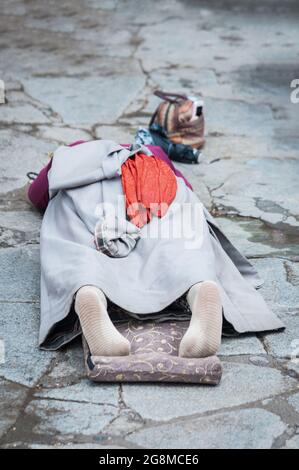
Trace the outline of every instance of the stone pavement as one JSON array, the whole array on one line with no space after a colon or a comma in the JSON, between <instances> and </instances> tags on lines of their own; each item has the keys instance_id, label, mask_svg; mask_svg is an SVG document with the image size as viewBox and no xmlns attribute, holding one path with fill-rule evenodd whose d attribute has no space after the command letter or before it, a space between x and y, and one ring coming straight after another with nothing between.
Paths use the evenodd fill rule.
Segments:
<instances>
[{"instance_id":1,"label":"stone pavement","mask_svg":"<svg viewBox=\"0 0 299 470\"><path fill-rule=\"evenodd\" d=\"M168 0L163 2L100 0L54 0L46 2L1 0L0 76L5 82L7 103L0 105L0 336L5 346L5 362L0 365L0 446L4 447L181 448L299 448L299 358L299 310L298 306L299 262L298 241L299 209L298 201L299 106L290 102L290 81L299 77L298 56L298 3L294 0L248 0L198 1ZM158 101L151 93L156 87L203 94L205 100L207 140L201 163L196 166L178 165L191 181L203 202L216 216L228 235L256 265L265 280L262 294L288 327L283 333L262 334L224 340L221 350L224 372L221 384L216 388L179 385L94 385L85 380L80 341L57 353L38 351L37 344L39 305L39 232L41 218L25 201L26 172L38 170L47 160L46 154L61 144L80 139L107 138L128 142L139 125L146 125Z\"/></svg>"}]
</instances>

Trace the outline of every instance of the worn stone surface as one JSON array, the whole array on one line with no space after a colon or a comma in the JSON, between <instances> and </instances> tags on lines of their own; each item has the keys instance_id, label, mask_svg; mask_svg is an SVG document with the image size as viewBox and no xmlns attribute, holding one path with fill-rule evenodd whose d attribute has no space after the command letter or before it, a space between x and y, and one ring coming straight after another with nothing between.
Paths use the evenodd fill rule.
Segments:
<instances>
[{"instance_id":1,"label":"worn stone surface","mask_svg":"<svg viewBox=\"0 0 299 470\"><path fill-rule=\"evenodd\" d=\"M30 105L26 103L12 106L1 106L0 111L0 122L8 124L17 123L22 123L20 124L27 123L32 124L45 123L49 122L48 118L39 110Z\"/></svg>"},{"instance_id":2,"label":"worn stone surface","mask_svg":"<svg viewBox=\"0 0 299 470\"><path fill-rule=\"evenodd\" d=\"M265 281L263 286L261 292L271 307L284 323L286 328L283 332L278 333L262 334L267 352L278 357L283 357L298 361L299 357L299 309L298 270L298 263L280 259L256 259L254 263Z\"/></svg>"},{"instance_id":3,"label":"worn stone surface","mask_svg":"<svg viewBox=\"0 0 299 470\"><path fill-rule=\"evenodd\" d=\"M294 449L298 450L299 446L299 435L296 435L291 438L292 439L287 440L287 441L284 447L282 448L287 449Z\"/></svg>"},{"instance_id":4,"label":"worn stone surface","mask_svg":"<svg viewBox=\"0 0 299 470\"><path fill-rule=\"evenodd\" d=\"M0 365L0 376L12 381L29 386L34 385L46 371L53 359L54 353L38 350L39 305L29 303L19 302L9 303L0 303L1 314L0 319L0 338L4 341L5 351L5 362Z\"/></svg>"},{"instance_id":5,"label":"worn stone surface","mask_svg":"<svg viewBox=\"0 0 299 470\"><path fill-rule=\"evenodd\" d=\"M0 22L0 80L4 80L6 101L0 107L0 337L5 347L5 362L0 365L0 447L67 448L81 447L103 449L140 446L167 447L299 447L296 433L299 333L298 168L299 133L298 106L290 101L290 82L298 76L298 5L293 0L192 2L184 0L170 0L155 3L111 0L65 0L40 3L20 0L2 0ZM160 101L152 92L158 88L202 96L205 102L206 140L198 165L176 164L190 181L199 197L235 244L252 260L265 280L261 293L287 326L285 332L224 339L220 352L224 365L223 380L217 388L176 385L92 385L86 381L80 339L59 352L51 353L38 350L39 302L39 230L41 218L26 201L27 171L38 171L48 160L47 154L59 145L82 139L107 138L129 143L139 126L147 126L152 113Z\"/></svg>"},{"instance_id":6,"label":"worn stone surface","mask_svg":"<svg viewBox=\"0 0 299 470\"><path fill-rule=\"evenodd\" d=\"M1 277L0 290L0 302L17 302L21 303L34 302L39 302L40 291L39 290L40 265L39 260L39 246L25 246L27 247L0 249L0 262L1 272L6 274Z\"/></svg>"},{"instance_id":7,"label":"worn stone surface","mask_svg":"<svg viewBox=\"0 0 299 470\"><path fill-rule=\"evenodd\" d=\"M38 243L39 239L39 232L42 218L36 211L8 211L1 214L0 225L0 247L10 247L28 244Z\"/></svg>"},{"instance_id":8,"label":"worn stone surface","mask_svg":"<svg viewBox=\"0 0 299 470\"><path fill-rule=\"evenodd\" d=\"M289 398L289 402L293 407L298 414L299 416L299 393L294 395L293 395Z\"/></svg>"},{"instance_id":9,"label":"worn stone surface","mask_svg":"<svg viewBox=\"0 0 299 470\"><path fill-rule=\"evenodd\" d=\"M81 338L79 338L72 343L72 347L63 350L57 353L53 362L50 372L41 378L43 379L39 381L39 385L43 390L52 389L58 387L65 387L79 383L85 376L85 366L82 351L82 345Z\"/></svg>"},{"instance_id":10,"label":"worn stone surface","mask_svg":"<svg viewBox=\"0 0 299 470\"><path fill-rule=\"evenodd\" d=\"M253 259L251 260L264 280L264 283L260 291L276 313L283 317L297 316L299 304L298 281L298 263L282 259L266 259Z\"/></svg>"},{"instance_id":11,"label":"worn stone surface","mask_svg":"<svg viewBox=\"0 0 299 470\"><path fill-rule=\"evenodd\" d=\"M110 436L112 438L122 437L138 429L142 428L144 424L144 420L139 416L131 410L126 409L122 409L118 416L107 425L104 429L105 434Z\"/></svg>"},{"instance_id":12,"label":"worn stone surface","mask_svg":"<svg viewBox=\"0 0 299 470\"><path fill-rule=\"evenodd\" d=\"M118 445L111 445L107 444L107 445L94 444L90 443L82 444L71 443L71 442L66 445L60 444L62 443L56 443L58 444L52 446L42 445L37 444L29 445L28 448L33 449L86 449L100 449L104 450L113 449L124 449L126 448Z\"/></svg>"},{"instance_id":13,"label":"worn stone surface","mask_svg":"<svg viewBox=\"0 0 299 470\"><path fill-rule=\"evenodd\" d=\"M80 449L95 449L99 450L118 449L126 449L126 447L124 446L109 444L104 445L93 443L81 443L81 444L70 441L65 444L60 442L56 442L52 445L40 444L38 442L34 443L34 444L18 442L15 442L1 446L5 449L19 448L24 449L35 449L39 450L50 449L61 449L65 450ZM38 436L37 436L37 442L38 440Z\"/></svg>"},{"instance_id":14,"label":"worn stone surface","mask_svg":"<svg viewBox=\"0 0 299 470\"><path fill-rule=\"evenodd\" d=\"M86 141L91 140L91 135L85 129L67 127L62 125L61 126L55 125L57 126L39 126L38 131L38 136L43 139L49 140L50 141L54 141L60 144L66 145L79 140L84 140Z\"/></svg>"},{"instance_id":15,"label":"worn stone surface","mask_svg":"<svg viewBox=\"0 0 299 470\"><path fill-rule=\"evenodd\" d=\"M223 375L220 386L212 387L182 386L178 388L171 385L133 385L129 384L123 386L123 397L126 404L146 420L163 421L184 416L198 414L223 408L227 408L261 400L288 390L296 389L298 382L288 377L283 377L279 371L270 368L251 365L225 362L223 366ZM176 407L172 406L175 401Z\"/></svg>"},{"instance_id":16,"label":"worn stone surface","mask_svg":"<svg viewBox=\"0 0 299 470\"><path fill-rule=\"evenodd\" d=\"M103 429L105 425L109 423L117 414L117 408L113 406L106 404L83 403L75 401L41 400L34 400L26 407L25 412L28 421L32 420L35 424L32 430L33 434L44 434L48 436L56 436L58 432L62 436L58 439L63 441L68 435L87 436L99 435Z\"/></svg>"},{"instance_id":17,"label":"worn stone surface","mask_svg":"<svg viewBox=\"0 0 299 470\"><path fill-rule=\"evenodd\" d=\"M16 384L0 379L0 439L15 422L22 406L26 398L27 389Z\"/></svg>"},{"instance_id":18,"label":"worn stone surface","mask_svg":"<svg viewBox=\"0 0 299 470\"><path fill-rule=\"evenodd\" d=\"M243 335L236 338L231 338L225 337L223 338L219 353L220 356L247 355L252 355L265 354L265 351L263 347L261 342L257 339L255 335Z\"/></svg>"},{"instance_id":19,"label":"worn stone surface","mask_svg":"<svg viewBox=\"0 0 299 470\"><path fill-rule=\"evenodd\" d=\"M30 171L38 171L41 167L47 163L46 153L53 150L53 144L42 140L37 139L27 134L12 130L0 129L0 194L19 188L26 184L28 181L26 173Z\"/></svg>"},{"instance_id":20,"label":"worn stone surface","mask_svg":"<svg viewBox=\"0 0 299 470\"><path fill-rule=\"evenodd\" d=\"M107 404L117 406L118 404L118 386L115 384L102 384L100 387L86 379L76 384L64 387L44 390L35 393L36 397L70 401L74 401L98 404Z\"/></svg>"},{"instance_id":21,"label":"worn stone surface","mask_svg":"<svg viewBox=\"0 0 299 470\"><path fill-rule=\"evenodd\" d=\"M290 359L290 366L292 365L292 361L296 361L298 365L299 355L299 318L298 314L295 316L290 316L284 320L286 328L283 332L278 333L274 333L267 335L264 339L264 343L268 352L277 357L280 357Z\"/></svg>"},{"instance_id":22,"label":"worn stone surface","mask_svg":"<svg viewBox=\"0 0 299 470\"><path fill-rule=\"evenodd\" d=\"M212 416L198 418L140 430L131 434L128 439L142 447L149 448L173 448L174 442L180 442L180 448L187 449L257 449L270 448L274 439L284 432L286 427L279 417L262 409L256 408L217 414Z\"/></svg>"},{"instance_id":23,"label":"worn stone surface","mask_svg":"<svg viewBox=\"0 0 299 470\"><path fill-rule=\"evenodd\" d=\"M231 214L260 219L274 226L281 224L293 227L298 227L299 223L296 219L298 216L298 207L296 200L298 196L297 189L296 175L298 174L299 164L298 160L285 160L281 161L276 159L266 158L268 159L252 159L243 164L239 172L229 174L222 186L212 192L217 204L225 210L229 210ZM217 164L216 162L213 167L213 171ZM250 183L248 186L248 179L250 179Z\"/></svg>"},{"instance_id":24,"label":"worn stone surface","mask_svg":"<svg viewBox=\"0 0 299 470\"><path fill-rule=\"evenodd\" d=\"M134 137L136 131L134 128L130 128L126 126L97 126L95 129L95 134L96 138L98 138L112 140L122 143L130 143Z\"/></svg>"},{"instance_id":25,"label":"worn stone surface","mask_svg":"<svg viewBox=\"0 0 299 470\"><path fill-rule=\"evenodd\" d=\"M222 229L238 249L248 257L270 257L280 256L291 257L298 254L298 247L296 241L297 237L296 232L289 231L269 226L264 222L258 219L234 216L232 217L218 217L217 221Z\"/></svg>"},{"instance_id":26,"label":"worn stone surface","mask_svg":"<svg viewBox=\"0 0 299 470\"><path fill-rule=\"evenodd\" d=\"M31 96L44 101L53 109L55 109L62 118L65 123L75 125L84 125L101 122L106 123L114 122L125 111L127 103L133 100L143 88L144 82L144 77L137 73L138 63L135 61L128 64L123 69L121 73L116 64L114 72L109 72L109 80L102 80L100 72L98 76L79 77L52 77L48 78L42 77L24 81L25 88ZM46 94L43 92L47 90Z\"/></svg>"}]
</instances>

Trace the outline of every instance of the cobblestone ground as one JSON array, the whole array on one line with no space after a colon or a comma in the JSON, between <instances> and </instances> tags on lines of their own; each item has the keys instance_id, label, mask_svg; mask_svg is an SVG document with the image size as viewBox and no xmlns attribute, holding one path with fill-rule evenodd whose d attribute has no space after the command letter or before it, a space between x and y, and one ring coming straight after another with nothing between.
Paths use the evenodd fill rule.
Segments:
<instances>
[{"instance_id":1,"label":"cobblestone ground","mask_svg":"<svg viewBox=\"0 0 299 470\"><path fill-rule=\"evenodd\" d=\"M294 1L191 1L168 0L164 2L96 0L54 0L46 2L1 0L0 70L6 86L6 104L0 105L0 247L0 336L5 342L5 362L0 365L0 447L12 447L177 448L250 447L299 448L299 419L298 362L295 357L299 349L298 270L298 157L299 151L298 106L290 102L290 81L299 77L298 58L298 3ZM108 138L123 142L130 140L138 125L146 125L158 101L151 92L157 87L203 94L206 102L207 142L201 163L196 166L180 165L202 199L234 242L255 264L266 281L261 292L287 326L284 333L262 334L224 340L220 353L225 372L219 387L171 385L92 385L85 378L80 341L57 353L39 351L37 345L39 306L39 233L41 218L24 200L27 170L37 171L47 160L46 153L55 149L57 145L79 139Z\"/></svg>"}]
</instances>

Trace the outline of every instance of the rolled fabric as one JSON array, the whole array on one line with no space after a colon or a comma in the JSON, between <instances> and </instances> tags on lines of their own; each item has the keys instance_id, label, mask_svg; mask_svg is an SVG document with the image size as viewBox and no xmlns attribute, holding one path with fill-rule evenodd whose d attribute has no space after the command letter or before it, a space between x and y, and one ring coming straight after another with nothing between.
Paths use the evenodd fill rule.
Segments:
<instances>
[{"instance_id":1,"label":"rolled fabric","mask_svg":"<svg viewBox=\"0 0 299 470\"><path fill-rule=\"evenodd\" d=\"M111 213L100 218L95 227L95 243L97 250L111 257L119 258L128 256L128 255L134 248L140 236L140 231L138 227L125 219L121 219Z\"/></svg>"}]
</instances>

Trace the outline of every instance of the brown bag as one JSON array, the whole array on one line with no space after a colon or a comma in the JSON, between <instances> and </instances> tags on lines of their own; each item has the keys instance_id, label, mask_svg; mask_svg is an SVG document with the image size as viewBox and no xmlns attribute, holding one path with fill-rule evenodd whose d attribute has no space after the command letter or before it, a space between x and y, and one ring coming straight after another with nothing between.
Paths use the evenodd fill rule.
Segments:
<instances>
[{"instance_id":1,"label":"brown bag","mask_svg":"<svg viewBox=\"0 0 299 470\"><path fill-rule=\"evenodd\" d=\"M197 149L203 146L204 142L204 119L202 107L203 103L199 106L196 106L196 102L182 94L170 93L159 91L155 91L154 94L163 100L156 110L151 119L150 124L151 125L155 123L161 126L166 133L169 140L176 144L180 144L189 145Z\"/></svg>"}]
</instances>

